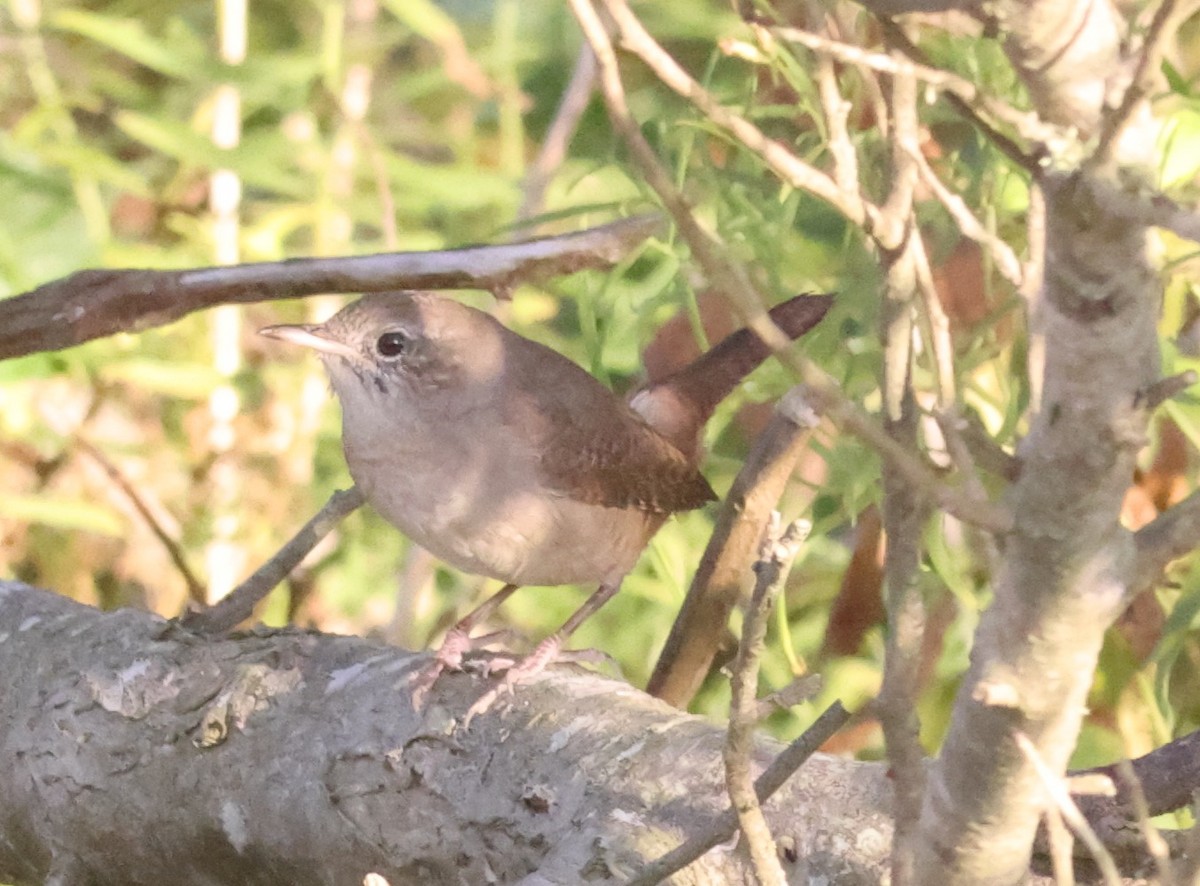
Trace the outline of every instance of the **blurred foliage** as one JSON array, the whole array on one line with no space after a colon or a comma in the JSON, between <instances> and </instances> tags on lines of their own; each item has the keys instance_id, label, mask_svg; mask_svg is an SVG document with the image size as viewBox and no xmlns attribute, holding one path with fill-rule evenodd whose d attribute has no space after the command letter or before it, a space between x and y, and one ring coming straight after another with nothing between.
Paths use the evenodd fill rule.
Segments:
<instances>
[{"instance_id":1,"label":"blurred foliage","mask_svg":"<svg viewBox=\"0 0 1200 886\"><path fill-rule=\"evenodd\" d=\"M242 260L435 248L510 238L527 171L574 65L580 37L565 5L547 0L257 2L251 8L245 62L224 64L216 50L219 16L211 3L13 1L0 16L0 199L9 209L0 232L0 294L11 295L84 267L212 265L216 248L207 190L214 169L230 170L241 184L238 243ZM257 339L256 327L330 312L340 299L256 306L242 310L239 368L218 368L211 315L0 365L0 572L103 606L139 605L171 616L187 603L187 585L152 522L201 577L221 557L236 557L241 575L268 556L348 477L340 452L337 411L314 360ZM830 208L785 186L633 62L625 66L634 112L705 221L777 300L799 291L836 291L836 307L803 347L868 409L879 410L878 268L856 233ZM834 599L879 592L845 578L863 513L879 499L879 462L857 442L823 427L782 506L785 516L808 515L816 524L773 629L763 689L780 688L806 667L825 675L820 697L770 721L780 736L793 736L835 696L854 707L874 696L881 678L882 627L872 623L836 655L826 648ZM421 646L494 586L431 562L373 514L359 512L267 606L264 615ZM638 383L642 349L670 317L700 315L699 278L682 245L672 238L650 243L611 274L585 273L518 290L502 312L524 334L554 346L621 391ZM1135 632L1113 631L1078 756L1080 763L1106 758L1124 741L1135 752L1200 722L1200 566L1180 563ZM828 165L826 133L810 56L778 44L770 54L721 50L754 40L725 4L645 4L645 24L715 94L814 164ZM1021 313L1016 295L927 193L920 208L955 334L962 400L1000 446L1013 451L1029 403ZM578 632L576 645L602 648L634 684L644 684L712 528L712 509L675 518L657 537L620 596ZM990 579L984 541L957 523L939 518L928 527L923 579L932 617L921 712L931 750L944 730ZM594 99L547 194L543 231L576 229L653 206ZM927 157L984 221L1020 251L1027 194L1024 178L944 102L923 104ZM1164 184L1195 196L1200 118L1188 32L1181 32L1161 112ZM759 370L709 426L706 472L718 492L728 488L764 415L741 407L778 396L791 382L779 366ZM1168 373L1195 367L1196 253L1164 240L1168 279L1163 328ZM931 31L922 42L931 58L1020 105L1021 91L992 39ZM877 194L886 181L887 155L866 83L851 68L841 72L865 186ZM500 619L522 636L536 639L554 629L583 599L583 589L527 589L506 605ZM1191 451L1200 441L1200 399L1184 397L1165 412L1183 434L1184 457L1159 508L1194 484ZM210 136L218 88L236 90L243 132L236 147L219 149ZM728 700L725 680L713 674L693 708L720 717ZM852 753L878 755L879 731L870 725L838 739ZM228 398L237 405L224 443L214 432ZM924 357L914 378L920 398L934 386ZM1161 461L1163 436L1146 449L1147 474ZM463 294L486 308L489 296Z\"/></svg>"}]
</instances>

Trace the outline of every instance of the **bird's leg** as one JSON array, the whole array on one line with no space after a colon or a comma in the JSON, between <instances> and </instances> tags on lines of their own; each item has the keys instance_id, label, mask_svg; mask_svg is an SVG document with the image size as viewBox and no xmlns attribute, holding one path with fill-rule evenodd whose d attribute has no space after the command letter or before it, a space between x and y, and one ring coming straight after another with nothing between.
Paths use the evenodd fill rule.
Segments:
<instances>
[{"instance_id":1,"label":"bird's leg","mask_svg":"<svg viewBox=\"0 0 1200 886\"><path fill-rule=\"evenodd\" d=\"M536 675L561 656L563 646L577 628L614 596L620 588L622 579L603 583L567 620L559 629L540 642L529 655L525 656L507 669L502 680L474 703L465 716L463 723L464 727L476 716L489 710L501 695L511 692L516 685Z\"/></svg>"},{"instance_id":2,"label":"bird's leg","mask_svg":"<svg viewBox=\"0 0 1200 886\"><path fill-rule=\"evenodd\" d=\"M414 709L421 709L425 696L445 670L460 671L464 654L495 639L496 634L492 633L476 638L471 638L470 633L476 625L490 617L520 586L510 583L461 618L451 627L434 655L433 660L416 672L412 680L411 698Z\"/></svg>"}]
</instances>

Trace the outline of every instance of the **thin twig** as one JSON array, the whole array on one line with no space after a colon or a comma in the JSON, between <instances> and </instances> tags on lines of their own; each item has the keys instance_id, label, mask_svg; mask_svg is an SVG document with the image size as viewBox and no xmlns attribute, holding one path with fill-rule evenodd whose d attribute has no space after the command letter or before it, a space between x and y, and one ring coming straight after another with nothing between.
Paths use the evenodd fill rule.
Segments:
<instances>
[{"instance_id":1,"label":"thin twig","mask_svg":"<svg viewBox=\"0 0 1200 886\"><path fill-rule=\"evenodd\" d=\"M806 731L777 756L755 782L755 791L760 804L772 796L813 753L847 723L851 715L838 700L829 706ZM655 886L731 837L737 828L737 817L733 809L728 809L702 831L677 848L648 864L626 882L624 886Z\"/></svg>"},{"instance_id":2,"label":"thin twig","mask_svg":"<svg viewBox=\"0 0 1200 886\"><path fill-rule=\"evenodd\" d=\"M988 251L1002 275L1016 287L1022 287L1024 277L1021 262L1011 247L1003 240L987 229L971 211L962 197L952 191L943 183L921 152L917 149L913 154L921 180L934 194L958 226L961 233Z\"/></svg>"},{"instance_id":3,"label":"thin twig","mask_svg":"<svg viewBox=\"0 0 1200 886\"><path fill-rule=\"evenodd\" d=\"M788 347L789 339L769 320L760 297L743 269L727 261L715 240L698 225L688 206L645 138L628 107L612 44L604 26L589 0L571 0L571 7L598 59L601 86L612 122L626 142L647 183L658 194L708 279L729 301L743 320L807 386L812 404L889 460L925 495L943 509L966 522L1003 534L1012 528L1012 515L1006 508L966 498L939 481L919 458L890 439L881 427L843 394L835 380L812 362Z\"/></svg>"},{"instance_id":4,"label":"thin twig","mask_svg":"<svg viewBox=\"0 0 1200 886\"><path fill-rule=\"evenodd\" d=\"M1056 806L1050 806L1045 809L1044 818L1055 886L1075 886L1073 849L1073 837L1063 821L1062 815Z\"/></svg>"},{"instance_id":5,"label":"thin twig","mask_svg":"<svg viewBox=\"0 0 1200 886\"><path fill-rule=\"evenodd\" d=\"M919 151L920 129L916 106L916 79L909 74L896 74L890 79L886 99L892 134L890 140L891 179L888 195L881 208L879 221L872 233L884 253L897 253L913 235L914 224L913 205L918 176L912 154Z\"/></svg>"},{"instance_id":6,"label":"thin twig","mask_svg":"<svg viewBox=\"0 0 1200 886\"><path fill-rule=\"evenodd\" d=\"M791 367L800 366L814 406L846 430L857 436L897 469L915 489L942 510L960 520L997 534L1006 534L1013 528L1013 515L1008 508L983 500L978 500L948 485L931 472L924 462L886 435L882 428L842 394L833 379L799 355L786 355L782 360Z\"/></svg>"},{"instance_id":7,"label":"thin twig","mask_svg":"<svg viewBox=\"0 0 1200 886\"><path fill-rule=\"evenodd\" d=\"M1177 396L1188 388L1193 386L1200 382L1200 375L1194 370L1191 369L1160 379L1137 393L1136 398L1137 404L1147 410L1154 410L1163 403Z\"/></svg>"},{"instance_id":8,"label":"thin twig","mask_svg":"<svg viewBox=\"0 0 1200 886\"><path fill-rule=\"evenodd\" d=\"M827 57L889 75L907 74L957 99L967 106L981 105L985 111L997 119L1010 125L1025 138L1047 141L1057 136L1054 128L1044 123L1036 114L1021 110L980 90L977 84L952 72L909 59L872 51L856 45L834 40L822 35L791 27L773 27L769 30L780 39L802 45L820 56Z\"/></svg>"},{"instance_id":9,"label":"thin twig","mask_svg":"<svg viewBox=\"0 0 1200 886\"><path fill-rule=\"evenodd\" d=\"M555 171L561 166L568 147L595 88L596 74L596 59L591 47L585 42L581 47L570 79L565 89L537 156L527 172L522 188L523 192L522 202L516 214L517 230L524 228L529 221L541 212L547 187Z\"/></svg>"},{"instance_id":10,"label":"thin twig","mask_svg":"<svg viewBox=\"0 0 1200 886\"><path fill-rule=\"evenodd\" d=\"M1042 759L1035 745L1023 732L1018 731L1013 734L1016 745L1031 765L1041 781L1051 802L1057 807L1065 821L1075 835L1087 848L1100 871L1107 886L1120 886L1121 877L1112 857L1079 809L1061 778L1052 771Z\"/></svg>"},{"instance_id":11,"label":"thin twig","mask_svg":"<svg viewBox=\"0 0 1200 886\"><path fill-rule=\"evenodd\" d=\"M1180 860L1179 878L1187 886L1200 886L1200 824L1195 824L1185 832L1184 851ZM1200 789L1192 794L1189 810L1192 814L1193 822L1200 822Z\"/></svg>"},{"instance_id":12,"label":"thin twig","mask_svg":"<svg viewBox=\"0 0 1200 886\"><path fill-rule=\"evenodd\" d=\"M1117 144L1122 134L1132 119L1135 111L1145 100L1150 93L1152 79L1158 71L1166 37L1175 33L1176 13L1178 9L1177 0L1162 0L1155 12L1148 29L1132 76L1119 105L1104 118L1094 154L1088 159L1087 166L1093 169L1106 167L1112 162Z\"/></svg>"},{"instance_id":13,"label":"thin twig","mask_svg":"<svg viewBox=\"0 0 1200 886\"><path fill-rule=\"evenodd\" d=\"M384 254L335 258L309 258L177 271L147 270L91 270L78 272L18 296L0 300L0 359L65 348L115 333L147 329L177 320L195 311L219 305L298 297L320 293L459 288L501 289L520 282L591 269L610 267L662 228L662 218L648 215L629 218L580 232L508 244L428 252Z\"/></svg>"},{"instance_id":14,"label":"thin twig","mask_svg":"<svg viewBox=\"0 0 1200 886\"><path fill-rule=\"evenodd\" d=\"M1133 573L1126 595L1127 600L1155 586L1170 562L1191 552L1200 544L1200 490L1193 492L1136 532L1134 538L1136 554Z\"/></svg>"},{"instance_id":15,"label":"thin twig","mask_svg":"<svg viewBox=\"0 0 1200 886\"><path fill-rule=\"evenodd\" d=\"M785 686L757 700L754 717L756 721L760 722L779 710L784 710L816 696L822 688L822 680L820 674L810 673L798 677Z\"/></svg>"},{"instance_id":16,"label":"thin twig","mask_svg":"<svg viewBox=\"0 0 1200 886\"><path fill-rule=\"evenodd\" d=\"M830 154L833 160L835 181L845 192L861 196L857 152L851 140L847 123L853 105L843 97L831 55L819 54L817 58L816 82L829 133L828 140ZM823 7L814 2L809 2L806 7L808 15L825 29L829 29L829 19ZM770 34L768 29L756 28L762 43L762 36Z\"/></svg>"},{"instance_id":17,"label":"thin twig","mask_svg":"<svg viewBox=\"0 0 1200 886\"><path fill-rule=\"evenodd\" d=\"M590 0L570 0L573 11L586 39L596 54L600 77L599 81L611 121L627 145L646 182L662 201L691 250L694 258L714 286L727 298L743 320L776 354L789 346L791 340L769 319L764 302L742 267L726 261L716 240L698 224L686 200L675 186L670 172L663 166L654 150L642 134L640 126L628 106L614 48L605 26Z\"/></svg>"},{"instance_id":18,"label":"thin twig","mask_svg":"<svg viewBox=\"0 0 1200 886\"><path fill-rule=\"evenodd\" d=\"M785 886L787 879L778 857L778 852L754 790L752 768L757 708L756 700L760 661L765 642L769 614L786 580L797 552L812 527L807 521L795 521L780 534L768 536L761 559L755 566L756 584L744 620L742 636L732 674L730 716L724 753L727 790L747 844L756 876L764 886Z\"/></svg>"},{"instance_id":19,"label":"thin twig","mask_svg":"<svg viewBox=\"0 0 1200 886\"><path fill-rule=\"evenodd\" d=\"M1171 862L1169 849L1161 833L1152 823L1149 807L1143 786L1130 760L1122 759L1116 765L1117 771L1145 843L1146 849L1154 861L1158 876L1160 886L1173 886L1176 882Z\"/></svg>"},{"instance_id":20,"label":"thin twig","mask_svg":"<svg viewBox=\"0 0 1200 886\"><path fill-rule=\"evenodd\" d=\"M797 188L818 196L837 208L854 224L873 228L878 210L858 193L845 191L827 174L802 161L781 143L768 137L754 124L723 106L679 65L645 29L623 0L601 0L619 29L623 46L638 56L664 84L692 103L713 123L727 132L761 158L780 178Z\"/></svg>"},{"instance_id":21,"label":"thin twig","mask_svg":"<svg viewBox=\"0 0 1200 886\"><path fill-rule=\"evenodd\" d=\"M364 146L375 181L375 188L380 202L379 215L383 244L389 251L397 251L399 243L399 237L396 220L397 216L396 201L387 164L389 157L366 124L359 120L354 122L356 136Z\"/></svg>"},{"instance_id":22,"label":"thin twig","mask_svg":"<svg viewBox=\"0 0 1200 886\"><path fill-rule=\"evenodd\" d=\"M364 503L365 499L356 486L347 490L334 492L327 503L278 552L224 598L208 609L185 614L180 621L184 627L201 633L216 634L228 631L251 615L255 605L277 586L338 523Z\"/></svg>"},{"instance_id":23,"label":"thin twig","mask_svg":"<svg viewBox=\"0 0 1200 886\"><path fill-rule=\"evenodd\" d=\"M1032 177L1036 178L1040 171L1040 156L1028 152L995 126L975 109L973 101L954 91L947 91L946 96L950 105L979 129L991 143L1015 165L1024 170ZM890 19L881 17L877 19L885 34L889 43L920 63L927 64L923 52L908 38L903 29ZM1027 136L1042 144L1055 140L1055 130L1044 126L1034 127L1036 135ZM1034 118L1028 117L1024 126L1031 127Z\"/></svg>"},{"instance_id":24,"label":"thin twig","mask_svg":"<svg viewBox=\"0 0 1200 886\"><path fill-rule=\"evenodd\" d=\"M918 228L914 227L910 247L916 279L917 290L920 297L927 328L925 332L933 362L938 408L943 411L955 409L957 402L957 376L954 365L954 347L951 332L951 324L934 281L924 237ZM982 486L976 490L982 492Z\"/></svg>"},{"instance_id":25,"label":"thin twig","mask_svg":"<svg viewBox=\"0 0 1200 886\"><path fill-rule=\"evenodd\" d=\"M966 465L972 465L970 471L975 483L980 483L975 467L1013 483L1019 478L1022 465L1020 459L1004 450L993 438L976 414L959 412L946 418L953 423L955 434L966 449L967 457L961 459L960 472L964 471ZM951 457L958 465L960 461L951 451ZM974 484L968 480L968 492Z\"/></svg>"},{"instance_id":26,"label":"thin twig","mask_svg":"<svg viewBox=\"0 0 1200 886\"><path fill-rule=\"evenodd\" d=\"M1023 267L1024 282L1019 291L1026 304L1027 342L1026 372L1029 388L1029 414L1036 415L1041 409L1046 363L1046 344L1045 321L1043 314L1043 294L1047 249L1047 210L1045 189L1036 179L1030 186L1026 226L1026 237L1028 255Z\"/></svg>"},{"instance_id":27,"label":"thin twig","mask_svg":"<svg viewBox=\"0 0 1200 886\"><path fill-rule=\"evenodd\" d=\"M166 530L137 490L114 463L100 450L84 438L76 436L75 440L76 446L96 462L119 490L125 495L152 533L162 545L186 584L189 598L202 605L206 599L206 587L190 568L182 548L176 539Z\"/></svg>"},{"instance_id":28,"label":"thin twig","mask_svg":"<svg viewBox=\"0 0 1200 886\"><path fill-rule=\"evenodd\" d=\"M964 485L970 495L981 498L987 494L977 468L974 455L964 435L969 426L955 405L944 411L938 411L934 416L945 442L947 452L959 476L964 477Z\"/></svg>"}]
</instances>

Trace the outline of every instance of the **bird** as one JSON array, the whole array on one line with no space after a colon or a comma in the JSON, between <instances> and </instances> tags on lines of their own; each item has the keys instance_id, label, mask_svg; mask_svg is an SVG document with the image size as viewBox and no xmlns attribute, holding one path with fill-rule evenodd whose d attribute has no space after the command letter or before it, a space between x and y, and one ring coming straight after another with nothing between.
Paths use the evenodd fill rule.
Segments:
<instances>
[{"instance_id":1,"label":"bird","mask_svg":"<svg viewBox=\"0 0 1200 886\"><path fill-rule=\"evenodd\" d=\"M740 329L676 373L624 400L567 357L509 329L488 313L428 292L395 291L365 295L320 324L268 326L260 334L317 351L342 409L342 444L349 473L369 504L411 540L454 568L504 582L502 589L455 624L414 686L415 707L444 671L460 669L464 654L486 638L471 639L471 631L520 587L595 584L597 588L564 624L523 658L510 664L502 681L473 706L468 716L485 711L500 694L538 673L558 657L573 631L615 595L654 534L673 513L699 508L717 497L699 469L702 429L718 403L770 352L750 330ZM831 296L797 296L771 310L772 319L793 339L812 328L830 308Z\"/></svg>"}]
</instances>

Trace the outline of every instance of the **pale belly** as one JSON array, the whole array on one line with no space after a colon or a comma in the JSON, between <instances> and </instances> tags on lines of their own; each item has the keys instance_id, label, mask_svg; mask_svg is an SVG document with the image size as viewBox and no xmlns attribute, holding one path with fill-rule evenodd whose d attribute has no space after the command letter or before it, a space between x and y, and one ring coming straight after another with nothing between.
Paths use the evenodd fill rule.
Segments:
<instances>
[{"instance_id":1,"label":"pale belly","mask_svg":"<svg viewBox=\"0 0 1200 886\"><path fill-rule=\"evenodd\" d=\"M457 569L520 585L556 585L620 580L633 566L662 519L636 510L604 507L579 502L538 488L532 473L517 465L494 460L473 470L463 462L415 473L395 457L373 462L358 458L347 448L347 458L352 475L371 505L410 539Z\"/></svg>"}]
</instances>

